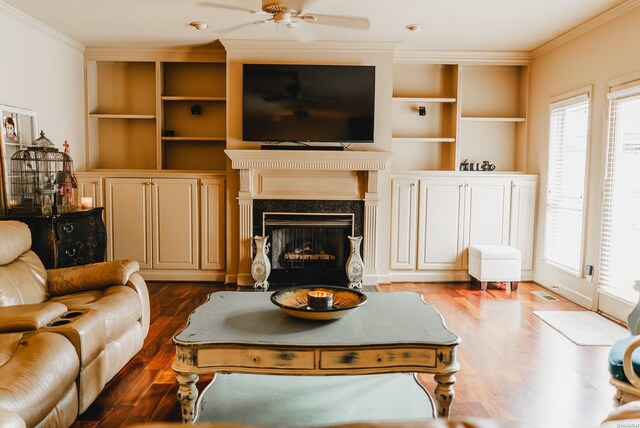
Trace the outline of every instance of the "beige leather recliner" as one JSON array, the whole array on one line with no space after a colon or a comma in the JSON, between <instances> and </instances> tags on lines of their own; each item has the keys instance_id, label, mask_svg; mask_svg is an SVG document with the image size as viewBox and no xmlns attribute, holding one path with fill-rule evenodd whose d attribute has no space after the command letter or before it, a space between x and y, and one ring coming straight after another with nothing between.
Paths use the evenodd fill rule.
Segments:
<instances>
[{"instance_id":1,"label":"beige leather recliner","mask_svg":"<svg viewBox=\"0 0 640 428\"><path fill-rule=\"evenodd\" d=\"M141 348L149 328L149 299L146 284L138 273L139 267L136 261L116 261L59 269L46 270L37 256L31 250L31 234L26 224L15 221L0 221L0 427L21 425L15 421L23 420L26 426L68 426L94 401L105 385Z\"/></svg>"}]
</instances>

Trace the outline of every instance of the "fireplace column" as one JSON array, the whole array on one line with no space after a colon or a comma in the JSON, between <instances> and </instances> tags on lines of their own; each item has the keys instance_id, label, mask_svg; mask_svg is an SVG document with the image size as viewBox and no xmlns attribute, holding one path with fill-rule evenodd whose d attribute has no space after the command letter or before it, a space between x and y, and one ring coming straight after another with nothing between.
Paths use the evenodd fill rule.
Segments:
<instances>
[{"instance_id":1,"label":"fireplace column","mask_svg":"<svg viewBox=\"0 0 640 428\"><path fill-rule=\"evenodd\" d=\"M379 171L367 171L367 189L364 200L365 204L364 221L364 236L363 236L365 273L363 280L363 285L377 285L378 281L377 274L376 252L377 246L376 240L377 232L377 225L378 207L380 200L378 193L378 179Z\"/></svg>"},{"instance_id":2,"label":"fireplace column","mask_svg":"<svg viewBox=\"0 0 640 428\"><path fill-rule=\"evenodd\" d=\"M241 286L253 286L254 283L251 274L252 252L252 237L253 205L253 170L247 169L239 169L240 181L240 188L238 196L239 208L239 235L240 240L239 257L239 266L237 280L237 284Z\"/></svg>"}]
</instances>

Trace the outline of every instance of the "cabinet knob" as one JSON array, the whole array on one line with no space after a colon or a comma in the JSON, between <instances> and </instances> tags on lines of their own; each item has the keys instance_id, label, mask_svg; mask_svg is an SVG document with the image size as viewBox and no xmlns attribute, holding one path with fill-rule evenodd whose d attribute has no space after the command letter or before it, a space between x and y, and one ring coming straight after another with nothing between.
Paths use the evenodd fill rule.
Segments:
<instances>
[{"instance_id":1,"label":"cabinet knob","mask_svg":"<svg viewBox=\"0 0 640 428\"><path fill-rule=\"evenodd\" d=\"M73 232L74 228L73 224L69 224L67 223L63 225L63 230L68 233L69 233Z\"/></svg>"}]
</instances>

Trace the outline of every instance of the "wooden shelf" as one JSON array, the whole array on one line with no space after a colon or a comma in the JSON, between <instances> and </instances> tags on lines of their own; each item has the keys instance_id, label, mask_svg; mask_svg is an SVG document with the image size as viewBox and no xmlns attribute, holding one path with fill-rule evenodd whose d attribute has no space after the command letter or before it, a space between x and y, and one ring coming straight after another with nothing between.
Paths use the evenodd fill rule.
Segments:
<instances>
[{"instance_id":1,"label":"wooden shelf","mask_svg":"<svg viewBox=\"0 0 640 428\"><path fill-rule=\"evenodd\" d=\"M200 101L221 102L225 102L227 97L218 97L196 96L163 96L160 98L164 101Z\"/></svg>"},{"instance_id":2,"label":"wooden shelf","mask_svg":"<svg viewBox=\"0 0 640 428\"><path fill-rule=\"evenodd\" d=\"M463 116L460 121L488 122L525 122L527 118L519 117L477 117Z\"/></svg>"},{"instance_id":3,"label":"wooden shelf","mask_svg":"<svg viewBox=\"0 0 640 428\"><path fill-rule=\"evenodd\" d=\"M89 114L89 118L108 119L136 119L149 120L156 119L155 115L130 114L112 114L96 113Z\"/></svg>"},{"instance_id":4,"label":"wooden shelf","mask_svg":"<svg viewBox=\"0 0 640 428\"><path fill-rule=\"evenodd\" d=\"M394 97L393 100L395 102L418 103L453 103L457 101L457 98L439 97Z\"/></svg>"},{"instance_id":5,"label":"wooden shelf","mask_svg":"<svg viewBox=\"0 0 640 428\"><path fill-rule=\"evenodd\" d=\"M203 141L222 142L226 141L226 137L162 137L162 141L177 141L175 142L184 141Z\"/></svg>"},{"instance_id":6,"label":"wooden shelf","mask_svg":"<svg viewBox=\"0 0 640 428\"><path fill-rule=\"evenodd\" d=\"M396 137L392 138L392 142L432 142L436 143L447 142L456 142L455 138L441 137Z\"/></svg>"}]
</instances>

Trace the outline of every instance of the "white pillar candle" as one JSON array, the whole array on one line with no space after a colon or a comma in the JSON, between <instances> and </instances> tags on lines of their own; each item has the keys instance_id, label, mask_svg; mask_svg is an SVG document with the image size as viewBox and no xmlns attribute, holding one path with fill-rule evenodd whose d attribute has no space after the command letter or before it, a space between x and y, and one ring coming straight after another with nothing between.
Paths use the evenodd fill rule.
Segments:
<instances>
[{"instance_id":1,"label":"white pillar candle","mask_svg":"<svg viewBox=\"0 0 640 428\"><path fill-rule=\"evenodd\" d=\"M88 209L93 208L93 198L91 197L81 197L81 208L84 209Z\"/></svg>"}]
</instances>

